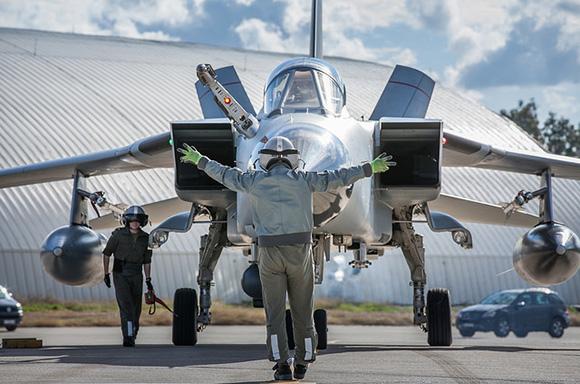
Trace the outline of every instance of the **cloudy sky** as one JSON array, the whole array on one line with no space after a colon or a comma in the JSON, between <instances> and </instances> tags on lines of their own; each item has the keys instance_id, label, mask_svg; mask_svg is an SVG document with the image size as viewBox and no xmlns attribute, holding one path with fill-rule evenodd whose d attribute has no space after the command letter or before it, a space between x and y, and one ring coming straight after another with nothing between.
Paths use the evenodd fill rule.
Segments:
<instances>
[{"instance_id":1,"label":"cloudy sky","mask_svg":"<svg viewBox=\"0 0 580 384\"><path fill-rule=\"evenodd\" d=\"M580 0L326 0L324 4L324 53L329 55L376 61L391 64L407 64L423 70L445 85L459 90L494 110L514 107L519 99L535 98L540 108L541 119L550 110L569 118L575 123L580 122ZM0 0L0 26L163 40L177 40L270 51L277 51L301 54L307 54L311 0Z\"/></svg>"}]
</instances>

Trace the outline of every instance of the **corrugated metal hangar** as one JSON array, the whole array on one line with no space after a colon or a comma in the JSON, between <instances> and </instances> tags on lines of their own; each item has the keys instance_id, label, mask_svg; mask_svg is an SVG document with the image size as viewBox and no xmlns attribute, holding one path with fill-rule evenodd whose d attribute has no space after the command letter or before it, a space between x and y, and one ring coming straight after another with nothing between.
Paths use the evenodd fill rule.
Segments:
<instances>
[{"instance_id":1,"label":"corrugated metal hangar","mask_svg":"<svg viewBox=\"0 0 580 384\"><path fill-rule=\"evenodd\" d=\"M168 130L171 121L201 118L202 114L195 92L195 67L200 63L211 63L215 68L234 64L254 106L261 105L264 83L270 71L281 61L292 56L185 43L174 43L8 29L0 29L0 167L4 168L120 147L147 136ZM0 284L8 287L20 297L48 297L66 300L113 299L113 292L102 285L78 288L61 285L43 272L38 248L49 231L67 223L72 181L0 189ZM417 225L418 232L425 235L428 287L449 287L454 303L473 303L494 290L527 286L514 272L497 275L511 267L511 253L516 240L526 230L504 227L466 223L474 237L474 249L467 251L457 246L447 234L434 234L425 226ZM408 268L399 250L386 253L367 270L352 270L348 265L351 254L336 254L326 268L325 282L317 288L317 295L341 300L387 302L409 304L412 300ZM514 124L479 104L437 84L426 117L442 119L446 128L501 147L539 151L543 150ZM510 201L520 189L534 190L539 184L539 178L497 171L445 168L442 192L492 203ZM171 297L176 287L196 286L198 239L208 229L200 223L186 235L171 235L170 241L154 254L153 277L161 297ZM87 179L89 189L106 191L111 201L141 204L174 197L172 169L156 169ZM327 58L340 71L347 85L347 105L352 116L369 115L393 69L388 66L347 59ZM230 302L249 300L240 288L241 274L248 262L239 251L225 250L216 270L215 298ZM555 179L555 217L578 233L580 229L579 201L580 182ZM555 288L568 303L580 303L580 275Z\"/></svg>"}]
</instances>

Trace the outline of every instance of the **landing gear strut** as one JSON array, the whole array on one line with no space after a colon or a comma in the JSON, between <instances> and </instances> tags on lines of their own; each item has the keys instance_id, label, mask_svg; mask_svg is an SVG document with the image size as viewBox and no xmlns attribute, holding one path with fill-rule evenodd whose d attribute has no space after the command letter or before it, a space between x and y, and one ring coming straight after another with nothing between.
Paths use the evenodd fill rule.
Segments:
<instances>
[{"instance_id":1,"label":"landing gear strut","mask_svg":"<svg viewBox=\"0 0 580 384\"><path fill-rule=\"evenodd\" d=\"M220 209L211 210L213 220L217 222L210 225L208 234L202 236L200 240L199 263L199 270L197 279L200 289L200 300L199 304L200 308L199 314L197 320L199 332L211 323L211 293L210 291L213 280L213 273L223 249L227 241L227 229L225 221L227 218L226 210Z\"/></svg>"},{"instance_id":2,"label":"landing gear strut","mask_svg":"<svg viewBox=\"0 0 580 384\"><path fill-rule=\"evenodd\" d=\"M411 282L410 284L413 288L413 313L414 311L413 323L419 326L423 331L427 332L427 317L425 313L425 294L424 292L426 283L425 264L425 249L423 246L423 237L415 232L411 222L413 209L412 207L403 207L394 212L394 218L401 223L395 225L395 229L393 233L393 242L401 247L411 273Z\"/></svg>"},{"instance_id":3,"label":"landing gear strut","mask_svg":"<svg viewBox=\"0 0 580 384\"><path fill-rule=\"evenodd\" d=\"M423 245L423 237L415 232L412 223L413 207L403 207L394 211L394 219L398 221L393 232L393 243L401 247L411 273L411 285L413 289L413 323L428 333L428 343L432 346L451 346L451 315L449 293L446 289L430 289L425 302L425 294L426 277L425 270L425 249Z\"/></svg>"}]
</instances>

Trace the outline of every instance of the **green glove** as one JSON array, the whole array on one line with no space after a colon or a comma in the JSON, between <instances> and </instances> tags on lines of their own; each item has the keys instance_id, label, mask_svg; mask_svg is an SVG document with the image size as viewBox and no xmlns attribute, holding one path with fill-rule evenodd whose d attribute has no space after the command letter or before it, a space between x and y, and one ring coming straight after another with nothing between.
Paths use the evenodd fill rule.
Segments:
<instances>
[{"instance_id":1,"label":"green glove","mask_svg":"<svg viewBox=\"0 0 580 384\"><path fill-rule=\"evenodd\" d=\"M182 154L184 155L180 157L180 161L186 163L191 163L195 165L197 165L199 162L202 156L200 152L198 152L196 148L184 143L182 148L177 148L177 151Z\"/></svg>"},{"instance_id":2,"label":"green glove","mask_svg":"<svg viewBox=\"0 0 580 384\"><path fill-rule=\"evenodd\" d=\"M392 159L392 156L390 155L387 156L386 153L381 153L379 156L370 162L373 174L374 173L378 173L385 172L390 169L388 168L391 166L395 166L398 164L397 163L393 161L388 161Z\"/></svg>"}]
</instances>

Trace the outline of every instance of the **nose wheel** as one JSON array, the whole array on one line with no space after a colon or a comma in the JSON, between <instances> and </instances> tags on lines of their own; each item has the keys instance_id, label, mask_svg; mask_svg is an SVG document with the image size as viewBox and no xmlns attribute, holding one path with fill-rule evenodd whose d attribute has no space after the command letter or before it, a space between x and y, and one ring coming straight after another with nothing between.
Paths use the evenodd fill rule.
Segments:
<instances>
[{"instance_id":1,"label":"nose wheel","mask_svg":"<svg viewBox=\"0 0 580 384\"><path fill-rule=\"evenodd\" d=\"M431 346L450 346L452 342L451 323L451 312L449 291L446 289L436 288L428 291L427 298L427 318L428 344Z\"/></svg>"}]
</instances>

